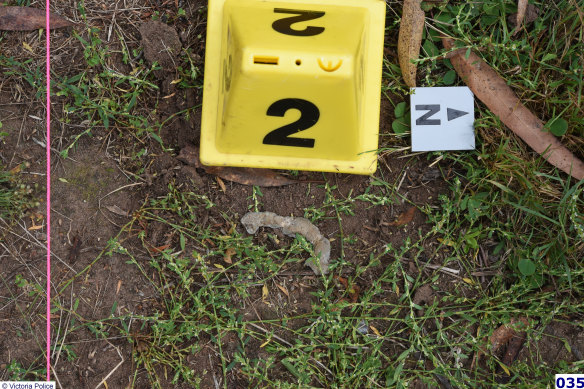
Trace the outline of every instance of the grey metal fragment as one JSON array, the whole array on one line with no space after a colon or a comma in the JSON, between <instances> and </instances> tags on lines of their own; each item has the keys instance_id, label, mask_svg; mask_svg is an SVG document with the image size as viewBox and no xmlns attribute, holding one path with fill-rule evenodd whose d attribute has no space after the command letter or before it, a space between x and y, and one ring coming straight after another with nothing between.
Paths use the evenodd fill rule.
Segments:
<instances>
[{"instance_id":1,"label":"grey metal fragment","mask_svg":"<svg viewBox=\"0 0 584 389\"><path fill-rule=\"evenodd\" d=\"M249 234L255 234L260 227L280 228L285 235L293 237L297 234L304 236L309 242L313 244L315 253L319 259L319 264L312 258L306 261L306 264L313 270L316 275L327 274L328 270L330 255L330 241L323 236L317 227L312 224L309 220L301 217L283 217L271 212L249 212L241 218L241 223Z\"/></svg>"}]
</instances>

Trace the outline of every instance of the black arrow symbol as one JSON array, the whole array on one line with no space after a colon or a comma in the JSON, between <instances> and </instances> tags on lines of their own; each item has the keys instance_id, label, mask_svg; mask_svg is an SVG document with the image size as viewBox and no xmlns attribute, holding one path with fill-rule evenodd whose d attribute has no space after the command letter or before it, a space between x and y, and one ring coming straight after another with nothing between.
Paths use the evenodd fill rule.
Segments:
<instances>
[{"instance_id":1,"label":"black arrow symbol","mask_svg":"<svg viewBox=\"0 0 584 389\"><path fill-rule=\"evenodd\" d=\"M448 121L450 121L466 115L469 113L467 112L449 108L447 108L447 117Z\"/></svg>"}]
</instances>

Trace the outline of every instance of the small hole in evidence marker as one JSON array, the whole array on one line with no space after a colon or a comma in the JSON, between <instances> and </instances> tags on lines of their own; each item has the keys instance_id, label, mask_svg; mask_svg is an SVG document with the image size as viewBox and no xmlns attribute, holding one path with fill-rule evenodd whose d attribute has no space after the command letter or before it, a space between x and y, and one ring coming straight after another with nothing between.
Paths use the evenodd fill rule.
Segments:
<instances>
[{"instance_id":1,"label":"small hole in evidence marker","mask_svg":"<svg viewBox=\"0 0 584 389\"><path fill-rule=\"evenodd\" d=\"M300 66L302 62L301 61L300 59L297 59L295 62L296 65L299 66Z\"/></svg>"}]
</instances>

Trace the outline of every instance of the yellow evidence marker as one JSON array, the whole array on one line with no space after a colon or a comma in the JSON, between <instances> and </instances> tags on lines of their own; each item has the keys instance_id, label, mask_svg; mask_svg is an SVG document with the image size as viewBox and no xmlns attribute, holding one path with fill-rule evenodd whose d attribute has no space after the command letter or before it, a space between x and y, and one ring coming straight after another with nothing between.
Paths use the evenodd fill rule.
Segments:
<instances>
[{"instance_id":1,"label":"yellow evidence marker","mask_svg":"<svg viewBox=\"0 0 584 389\"><path fill-rule=\"evenodd\" d=\"M290 0L284 1L262 0L209 0L200 157L203 164L214 166L235 166L370 174L376 170L379 124L381 81L386 3L382 0Z\"/></svg>"}]
</instances>

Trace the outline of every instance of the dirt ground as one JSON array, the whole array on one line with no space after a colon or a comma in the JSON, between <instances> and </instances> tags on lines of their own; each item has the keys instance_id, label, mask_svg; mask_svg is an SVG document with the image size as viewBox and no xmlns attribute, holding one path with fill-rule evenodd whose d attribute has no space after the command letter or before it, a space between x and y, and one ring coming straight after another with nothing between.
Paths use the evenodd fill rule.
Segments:
<instances>
[{"instance_id":1,"label":"dirt ground","mask_svg":"<svg viewBox=\"0 0 584 389\"><path fill-rule=\"evenodd\" d=\"M104 318L113 313L146 314L160 305L155 289L142 276L137 268L126 263L127 258L117 254L96 259L107 243L148 199L166 194L169 183L205 194L218 206L197 218L208 225L220 223L222 211L237 220L249 210L253 187L225 181L225 191L215 176L186 164L177 158L179 151L189 145L198 146L201 108L195 108L192 115L176 114L202 103L202 90L177 88L172 82L176 76L173 56L164 57L153 36L160 38L170 47L191 49L201 68L204 60L205 24L187 21L200 21L206 1L178 1L186 11L185 17L171 18L174 2L146 0L143 9L122 6L123 2L105 1L102 6L88 11L88 22L100 28L104 42L112 24L124 31L126 44L133 49L143 48L145 59L164 64L154 75L160 91L143 110L155 110L154 116L161 121L170 118L162 129L160 138L174 151L164 151L153 138L148 143L132 144L110 129L94 128L92 135L81 137L66 159L53 152L52 177L52 278L54 305L60 313L52 316L52 342L61 346L52 357L54 372L62 388L94 388L111 372L108 381L109 388L127 388L135 375L134 388L149 388L150 384L144 370L136 371L132 356L139 344L112 333L106 340L98 339L86 326L64 340L58 330ZM9 364L14 361L36 372L44 366L45 322L42 294L35 291L35 283L44 288L46 230L30 228L44 221L44 202L18 225L3 228L0 251L0 380L10 377ZM343 256L353 264L366 264L370 254L390 243L398 247L408 238L414 239L431 228L423 214L416 211L412 221L403 228L389 228L390 224L412 206L438 206L438 195L448 194L449 180L453 179L456 168L440 162L431 166L426 158L392 154L380 157L377 176L395 184L397 200L382 213L364 203L356 203L354 215L341 214L342 234L357 241L341 254L339 221L331 216L318 225L321 232L332 241L331 259ZM45 162L44 135L45 107L32 86L15 75L0 80L0 117L4 130L10 134L0 146L0 158L9 169L25 162L29 163L24 174L28 182L37 186L36 195L44 199ZM543 363L552 364L584 354L584 336L565 323L551 322L540 329L545 335L539 344L526 344L518 358L538 358ZM326 190L320 184L300 183L276 188L263 188L260 210L285 215L303 216L305 208L324 203ZM310 309L315 276L300 264L290 265L283 277L289 284L302 283L290 296L296 303L282 311L259 303L247 308L243 315L276 318L290 310L302 313ZM78 40L71 38L74 27L53 32L53 73L61 75L74 74L81 65L84 50ZM329 173L300 172L296 180L329 183L338 199L363 194L370 185L372 177ZM52 144L56 151L62 150L69 136L80 132L83 123L67 123L62 116L64 100L55 96ZM41 67L42 43L35 32L6 33L0 44L1 51L24 55L22 41L32 42L33 58ZM222 374L212 351L201 351L188 362L197 369L208 371L200 386L206 388L215 388L214 377ZM123 74L132 70L117 53L122 42L113 33L108 44L112 51L111 66ZM74 21L82 21L73 0L65 0L55 3L56 11ZM380 134L392 133L393 107L383 98ZM366 271L359 279L360 287L367 287L393 259L386 255L379 267ZM437 290L460 288L461 275L440 274ZM248 383L234 369L228 378L228 387L247 387ZM419 304L431 304L437 292L425 290L417 296ZM427 273L407 258L402 259L413 277ZM140 147L149 150L139 162L145 168L141 171L130 156ZM163 245L167 238L163 229L151 238L153 245ZM19 274L28 280L25 289L14 289ZM265 233L258 236L258 243L273 244ZM427 262L442 265L442 252ZM154 12L159 12L161 22L148 23ZM233 355L229 339L224 339L227 356ZM169 376L163 387L187 388L187 385L171 385ZM279 233L281 244L287 244L291 239ZM400 354L401 349L388 347L388 353ZM569 354L563 342L568 342L574 352ZM251 344L261 358L261 346ZM70 308L78 303L75 315Z\"/></svg>"}]
</instances>

